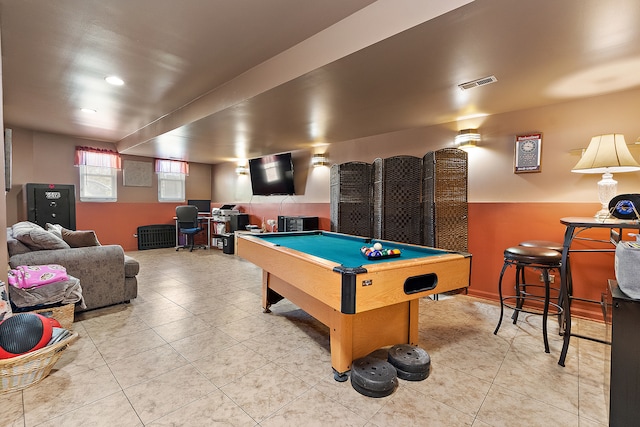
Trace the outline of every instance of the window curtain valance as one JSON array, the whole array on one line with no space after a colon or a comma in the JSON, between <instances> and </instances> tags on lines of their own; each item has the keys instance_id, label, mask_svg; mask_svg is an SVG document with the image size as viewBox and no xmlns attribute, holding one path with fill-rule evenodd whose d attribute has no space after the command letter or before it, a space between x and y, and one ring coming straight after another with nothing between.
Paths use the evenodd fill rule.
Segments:
<instances>
[{"instance_id":1,"label":"window curtain valance","mask_svg":"<svg viewBox=\"0 0 640 427\"><path fill-rule=\"evenodd\" d=\"M90 147L76 146L75 155L74 166L91 166L104 167L116 169L121 169L121 158L119 153L113 150L94 148Z\"/></svg>"},{"instance_id":2,"label":"window curtain valance","mask_svg":"<svg viewBox=\"0 0 640 427\"><path fill-rule=\"evenodd\" d=\"M175 173L179 174L188 175L189 173L189 166L188 162L174 160L156 159L155 162L155 173Z\"/></svg>"}]
</instances>

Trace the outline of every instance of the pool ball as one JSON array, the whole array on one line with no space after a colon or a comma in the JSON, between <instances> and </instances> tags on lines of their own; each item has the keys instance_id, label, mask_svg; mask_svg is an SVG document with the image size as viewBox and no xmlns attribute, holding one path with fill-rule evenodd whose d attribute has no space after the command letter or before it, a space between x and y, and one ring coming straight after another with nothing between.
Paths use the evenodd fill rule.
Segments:
<instances>
[{"instance_id":1,"label":"pool ball","mask_svg":"<svg viewBox=\"0 0 640 427\"><path fill-rule=\"evenodd\" d=\"M373 247L374 249L380 251L382 248L382 244L378 242L373 245Z\"/></svg>"}]
</instances>

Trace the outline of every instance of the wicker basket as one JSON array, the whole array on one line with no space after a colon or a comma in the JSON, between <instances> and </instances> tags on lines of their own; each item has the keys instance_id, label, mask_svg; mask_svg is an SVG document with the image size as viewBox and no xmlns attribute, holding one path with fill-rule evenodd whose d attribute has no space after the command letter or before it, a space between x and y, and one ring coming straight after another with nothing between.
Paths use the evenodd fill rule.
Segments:
<instances>
[{"instance_id":1,"label":"wicker basket","mask_svg":"<svg viewBox=\"0 0 640 427\"><path fill-rule=\"evenodd\" d=\"M0 393L21 390L30 386L40 381L45 378L62 355L62 353L70 344L76 340L79 336L77 332L73 332L69 337L57 343L26 354L7 359L0 360Z\"/></svg>"},{"instance_id":2,"label":"wicker basket","mask_svg":"<svg viewBox=\"0 0 640 427\"><path fill-rule=\"evenodd\" d=\"M60 323L61 327L67 329L71 329L74 320L74 316L75 304L66 304L66 305L35 310L29 311L32 313L40 314L46 317L52 317Z\"/></svg>"}]
</instances>

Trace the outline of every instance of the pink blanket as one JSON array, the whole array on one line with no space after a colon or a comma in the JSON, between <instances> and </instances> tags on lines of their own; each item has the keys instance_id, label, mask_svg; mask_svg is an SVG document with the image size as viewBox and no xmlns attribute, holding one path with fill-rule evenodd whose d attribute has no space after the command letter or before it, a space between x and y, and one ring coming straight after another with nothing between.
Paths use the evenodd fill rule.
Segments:
<instances>
[{"instance_id":1,"label":"pink blanket","mask_svg":"<svg viewBox=\"0 0 640 427\"><path fill-rule=\"evenodd\" d=\"M38 287L52 283L69 280L66 270L63 266L54 264L49 265L25 266L19 266L15 269L8 270L8 283L14 287L24 289Z\"/></svg>"}]
</instances>

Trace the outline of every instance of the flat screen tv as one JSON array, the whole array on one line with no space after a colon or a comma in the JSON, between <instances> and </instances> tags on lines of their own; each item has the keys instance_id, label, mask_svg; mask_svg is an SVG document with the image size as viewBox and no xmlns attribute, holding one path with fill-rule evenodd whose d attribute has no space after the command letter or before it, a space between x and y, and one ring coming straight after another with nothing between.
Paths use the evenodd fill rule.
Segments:
<instances>
[{"instance_id":1,"label":"flat screen tv","mask_svg":"<svg viewBox=\"0 0 640 427\"><path fill-rule=\"evenodd\" d=\"M249 159L249 163L250 177L253 195L291 195L295 194L293 174L293 166L291 153L282 153L253 159Z\"/></svg>"}]
</instances>

